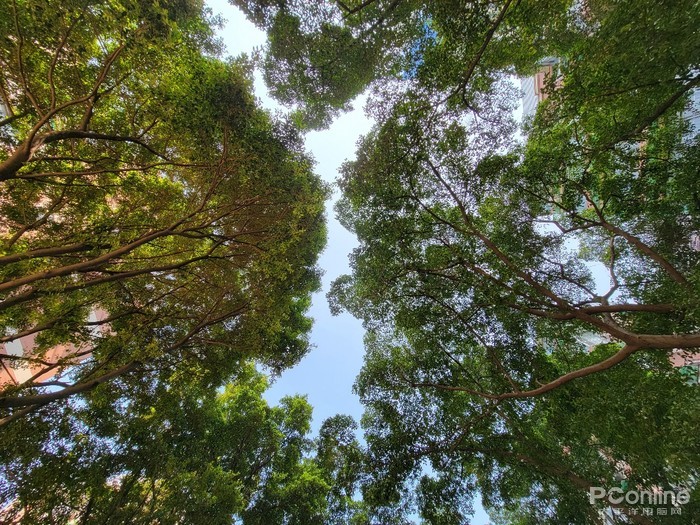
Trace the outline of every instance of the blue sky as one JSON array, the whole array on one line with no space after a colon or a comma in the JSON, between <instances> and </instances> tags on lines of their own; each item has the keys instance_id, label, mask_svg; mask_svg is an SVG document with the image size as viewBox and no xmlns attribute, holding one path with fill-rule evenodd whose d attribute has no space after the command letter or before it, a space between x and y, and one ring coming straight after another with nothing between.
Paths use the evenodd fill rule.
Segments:
<instances>
[{"instance_id":1,"label":"blue sky","mask_svg":"<svg viewBox=\"0 0 700 525\"><path fill-rule=\"evenodd\" d=\"M352 386L361 368L364 354L363 341L364 332L360 322L348 314L331 316L325 295L335 277L349 272L348 255L357 244L355 237L341 226L335 218L333 206L338 197L336 189L333 197L326 205L328 224L328 243L318 263L324 271L322 291L314 295L310 315L315 319L311 337L314 348L296 367L285 372L272 386L265 397L274 405L284 395L305 394L314 410L313 429L315 433L324 419L339 413L349 414L359 421L363 410L358 398L352 392ZM354 158L357 140L370 129L372 123L363 113L364 100L361 96L353 105L354 110L339 117L329 129L307 134L306 146L317 162L315 170L326 182L333 183L338 175L338 169L345 160ZM220 33L229 54L250 53L265 43L266 35L247 21L243 15L224 0L208 0L207 4L227 21ZM263 106L269 109L282 109L269 96L260 76L256 74L255 91ZM486 525L489 521L479 502L475 502L476 513L471 522L472 525Z\"/></svg>"},{"instance_id":2,"label":"blue sky","mask_svg":"<svg viewBox=\"0 0 700 525\"><path fill-rule=\"evenodd\" d=\"M305 394L314 408L314 431L318 430L322 420L339 413L346 413L358 418L363 410L356 395L352 395L352 384L361 367L364 352L362 339L364 333L360 321L347 314L331 316L325 295L332 281L338 276L349 272L348 255L357 244L355 236L343 228L334 217L333 206L338 196L336 189L332 199L326 203L328 226L328 243L319 260L319 266L324 270L322 291L314 295L310 315L315 319L311 338L314 348L299 365L285 372L273 385L266 396L271 403L276 403L282 396L296 393ZM326 182L333 183L338 175L338 169L344 160L354 157L357 139L371 128L371 124L362 111L363 100L358 100L354 110L339 117L329 129L307 134L306 146L316 160L315 170ZM265 34L249 23L241 13L223 0L209 0L208 5L228 21L220 33L230 54L249 53L265 43ZM269 109L283 109L269 96L260 76L256 74L255 91L263 106Z\"/></svg>"}]
</instances>

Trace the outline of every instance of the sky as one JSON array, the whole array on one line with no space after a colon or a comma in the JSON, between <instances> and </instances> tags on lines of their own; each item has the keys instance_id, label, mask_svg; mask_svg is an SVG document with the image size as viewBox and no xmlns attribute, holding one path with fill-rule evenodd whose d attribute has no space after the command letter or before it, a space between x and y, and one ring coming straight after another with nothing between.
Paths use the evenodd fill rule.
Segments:
<instances>
[{"instance_id":1,"label":"sky","mask_svg":"<svg viewBox=\"0 0 700 525\"><path fill-rule=\"evenodd\" d=\"M321 291L313 296L309 315L315 319L310 338L313 348L297 366L284 372L269 389L265 397L273 405L286 395L305 394L313 408L313 433L317 432L322 422L327 418L337 414L349 414L359 422L363 408L352 389L353 383L362 366L364 353L363 340L364 331L360 321L345 313L332 317L325 295L336 277L350 272L347 255L358 245L355 236L343 228L336 219L333 207L339 195L335 187L333 196L326 204L328 243L318 262L324 272ZM345 160L354 158L357 140L371 128L373 122L364 115L363 107L365 98L361 96L353 104L353 110L337 118L331 127L322 131L309 133L306 137L306 148L316 160L315 172L326 182L333 184L338 176L338 169ZM207 5L227 21L218 34L223 40L228 54L250 53L256 48L264 45L267 36L244 18L241 12L223 0L208 0ZM260 74L255 75L255 93L264 107L271 110L282 109L269 95ZM477 500L471 525L487 525L490 520Z\"/></svg>"},{"instance_id":2,"label":"sky","mask_svg":"<svg viewBox=\"0 0 700 525\"><path fill-rule=\"evenodd\" d=\"M352 395L352 384L362 365L363 355L363 329L360 322L348 314L331 316L325 295L336 277L349 272L348 255L357 244L355 236L343 228L334 217L333 205L339 196L336 188L333 197L326 204L328 228L328 243L317 264L323 269L322 290L313 296L309 315L315 320L310 339L314 348L299 365L287 371L272 385L265 398L274 405L284 395L305 394L314 408L313 430L317 432L323 420L339 413L349 414L358 419L363 410L356 395ZM363 100L358 100L353 106L354 110L339 117L329 129L307 134L306 147L316 161L315 171L326 182L334 184L341 162L353 157L358 138L369 130L372 123L364 115L362 110ZM266 42L266 35L245 19L241 12L227 4L225 0L211 0L206 3L228 21L219 34L223 39L229 54L249 53ZM283 110L269 95L260 75L256 73L255 92L264 108Z\"/></svg>"}]
</instances>

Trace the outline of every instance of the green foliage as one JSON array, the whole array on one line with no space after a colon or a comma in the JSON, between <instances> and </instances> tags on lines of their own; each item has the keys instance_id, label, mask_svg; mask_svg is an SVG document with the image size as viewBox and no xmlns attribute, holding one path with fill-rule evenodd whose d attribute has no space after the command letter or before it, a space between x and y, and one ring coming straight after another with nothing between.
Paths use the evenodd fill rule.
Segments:
<instances>
[{"instance_id":1,"label":"green foliage","mask_svg":"<svg viewBox=\"0 0 700 525\"><path fill-rule=\"evenodd\" d=\"M24 1L1 6L2 31L0 93L9 116L0 123L0 215L3 225L0 234L0 330L3 344L35 336L35 351L10 362L13 367L29 369L33 379L19 385L4 383L0 403L10 421L49 402L83 392L116 375L127 374L135 382L147 368L194 375L208 385L222 384L242 355L253 357L276 372L297 362L308 349L307 335L312 321L304 315L320 278L315 259L325 243L324 202L328 189L312 171L312 160L304 153L299 133L255 106L250 65L244 58L221 61L208 13L199 2L85 2L51 3ZM42 372L69 370L71 380L52 393L42 388ZM56 345L71 345L66 355L53 356ZM75 363L89 352L90 360Z\"/></svg>"},{"instance_id":2,"label":"green foliage","mask_svg":"<svg viewBox=\"0 0 700 525\"><path fill-rule=\"evenodd\" d=\"M346 101L369 85L369 111L377 123L341 171L338 219L360 239L351 257L352 274L335 280L329 297L333 311L347 310L363 320L368 331L366 364L356 384L363 401L371 475L362 492L371 512L404 516L417 507L427 523L460 522L469 511L459 503L478 489L489 506L504 509L502 519L518 523L596 523L601 517L587 499L587 488L604 480L609 486L619 465L627 464L631 484L697 489L698 452L687 431L698 395L668 363L673 349L700 349L697 177L698 134L686 121L689 96L699 88L697 28L700 16L697 2L619 1L392 2L329 2L319 9L292 2L244 2L246 12L271 35L265 65L283 72L267 79L282 101L332 113L342 105L328 102L335 95ZM559 60L534 119L525 123L523 141L511 114L519 99L511 75L532 75L546 56ZM311 75L316 44L340 67L355 68L358 50L367 49L380 58L366 61L362 78L349 73L351 93ZM295 20L294 46L274 47L280 34L273 21L282 16ZM320 36L329 24L340 34L347 29L356 41L331 43ZM688 506L677 522L687 522L696 511ZM285 53L300 44L304 53Z\"/></svg>"},{"instance_id":3,"label":"green foliage","mask_svg":"<svg viewBox=\"0 0 700 525\"><path fill-rule=\"evenodd\" d=\"M269 38L262 64L265 79L273 95L281 102L296 109L296 117L300 125L306 128L326 128L337 113L350 109L350 101L362 92L381 72L396 71L398 66L406 62L404 46L423 33L422 17L413 12L415 2L401 2L385 0L366 2L366 6L355 14L344 13L339 7L342 3L319 2L232 0L232 4L238 7L259 27L267 32Z\"/></svg>"},{"instance_id":4,"label":"green foliage","mask_svg":"<svg viewBox=\"0 0 700 525\"><path fill-rule=\"evenodd\" d=\"M327 523L338 507L334 490L337 475L327 460L330 453L340 465L353 459L344 449L359 450L352 420L338 415L347 424L339 429L332 421L323 425L321 445L309 439L312 408L300 396L283 398L279 406L269 406L262 396L268 387L266 378L249 362L238 362L237 371L223 390L204 386L193 376L170 376L154 373L138 386L119 380L101 386L80 401L72 399L60 408L56 405L11 425L4 434L9 441L2 453L2 503L9 506L2 519L9 520L21 516L21 523L64 523L71 519L81 523L122 523L283 524Z\"/></svg>"},{"instance_id":5,"label":"green foliage","mask_svg":"<svg viewBox=\"0 0 700 525\"><path fill-rule=\"evenodd\" d=\"M324 432L324 461L314 457L318 446L310 437L311 408L303 397L289 397L273 408L263 398L268 382L258 368L279 372L297 362L308 350L310 294L319 287L318 255L325 243L324 201L329 190L312 171L313 163L305 152L298 130L258 108L252 92L252 69L245 57L221 61L208 12L199 1L147 2L117 1L48 3L24 0L0 5L0 101L7 117L0 121L0 336L3 344L34 338L33 350L21 356L2 355L3 365L29 370L32 379L18 384L3 380L0 399L3 448L0 457L0 504L3 522L39 523L220 524L234 523L307 524L349 518L361 505L353 500L361 452L349 421L341 445L335 445L336 428Z\"/></svg>"}]
</instances>

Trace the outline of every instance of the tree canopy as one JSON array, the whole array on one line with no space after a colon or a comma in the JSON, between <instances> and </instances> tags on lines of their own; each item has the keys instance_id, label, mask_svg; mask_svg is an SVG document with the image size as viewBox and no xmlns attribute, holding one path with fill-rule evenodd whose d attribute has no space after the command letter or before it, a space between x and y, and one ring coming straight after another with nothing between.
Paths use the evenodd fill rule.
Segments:
<instances>
[{"instance_id":1,"label":"tree canopy","mask_svg":"<svg viewBox=\"0 0 700 525\"><path fill-rule=\"evenodd\" d=\"M325 241L323 203L327 190L315 174L293 126L259 109L252 94L251 68L244 58L221 61L209 15L198 2L143 3L111 2L13 2L2 5L1 89L8 116L0 124L0 215L2 219L0 269L0 322L3 344L33 336L33 352L1 357L15 367L31 367L31 379L20 384L4 384L0 399L7 423L50 402L85 391L122 373L137 379L145 370L186 370L208 384L221 384L234 370L241 354L253 357L277 371L298 361L308 348L306 336L312 322L305 316L310 294L319 284L316 258ZM67 379L46 381L46 373L69 369ZM67 344L72 350L52 360L51 348Z\"/></svg>"},{"instance_id":2,"label":"tree canopy","mask_svg":"<svg viewBox=\"0 0 700 525\"><path fill-rule=\"evenodd\" d=\"M361 469L361 450L353 431L354 422L344 415L324 421L317 439L309 438L312 408L302 396L284 397L278 406L270 406L262 397L269 383L251 362L241 361L224 389L205 387L196 377L149 374L136 389L123 378L102 385L81 403L72 398L63 406L53 405L8 427L2 454L2 483L0 495L7 523L16 518L27 524L65 523L100 524L132 523L191 524L302 524L349 523L344 519L357 511L352 501Z\"/></svg>"},{"instance_id":3,"label":"tree canopy","mask_svg":"<svg viewBox=\"0 0 700 525\"><path fill-rule=\"evenodd\" d=\"M648 525L659 520L631 503L589 502L590 486L688 491L691 500L663 523L691 523L700 512L698 389L670 360L699 351L700 132L688 115L700 87L700 4L687 0L347 0L343 1L231 0L270 37L260 63L273 95L294 110L287 120L260 111L251 92L253 59L221 60L210 13L196 0L149 2L123 0L48 2L17 0L0 7L0 213L0 343L33 338L32 353L0 355L3 364L31 369L29 381L0 385L3 442L0 499L6 516L27 523L193 523L402 525L415 521L443 525L466 523L477 493L499 524L600 524L605 513L624 513L623 521ZM324 421L316 439L310 439L311 406L298 395L271 406L262 398L268 383L261 370L277 372L297 362L308 348L310 293L320 286L316 258L325 241L323 202L328 193L303 148L302 130L325 127L363 91L369 91L368 112L377 123L340 172L337 217L360 241L350 258L352 273L333 282L330 308L360 317L367 331L365 364L354 386L365 407L363 445L352 417L339 415ZM518 122L517 77L535 74L544 63L553 64L534 116Z\"/></svg>"},{"instance_id":4,"label":"tree canopy","mask_svg":"<svg viewBox=\"0 0 700 525\"><path fill-rule=\"evenodd\" d=\"M286 397L274 408L263 399L269 376L295 364L308 350L310 294L320 286L316 259L325 242L324 200L329 190L313 172L313 165L295 125L260 109L252 93L252 69L247 57L223 60L213 31L217 21L199 2L9 2L0 6L0 92L4 117L0 122L0 341L7 345L30 339L23 353L2 352L2 365L30 371L29 380L1 384L0 504L3 522L40 523L312 523L343 522L362 510L355 497L363 457L352 420L341 415L325 423L317 440L310 437L311 407L303 397Z\"/></svg>"},{"instance_id":5,"label":"tree canopy","mask_svg":"<svg viewBox=\"0 0 700 525\"><path fill-rule=\"evenodd\" d=\"M427 523L462 523L469 511L466 498L478 489L489 506L503 509L502 519L520 523L599 523L601 507L589 505L586 491L597 482L609 487L623 464L638 487L696 487L697 449L686 429L698 426L692 411L697 393L668 362L673 352L700 348L698 309L698 134L685 113L700 83L696 33L700 12L695 2L561 1L450 2L373 0L324 4L324 9L309 9L300 2L236 2L271 36L263 66L280 100L309 113L308 123L321 125L365 88L369 89L368 111L377 123L341 171L338 217L361 243L351 256L352 273L334 282L330 304L362 318L368 331L366 363L356 385L367 410L364 424L376 479L365 485L365 498L375 509L414 506ZM514 116L520 97L513 76L534 74L544 59L557 63L535 117L520 127ZM326 63L350 69L342 86L323 74ZM642 514L628 516L634 523L654 522ZM679 522L688 522L694 511L687 507ZM686 451L679 456L655 440Z\"/></svg>"}]
</instances>

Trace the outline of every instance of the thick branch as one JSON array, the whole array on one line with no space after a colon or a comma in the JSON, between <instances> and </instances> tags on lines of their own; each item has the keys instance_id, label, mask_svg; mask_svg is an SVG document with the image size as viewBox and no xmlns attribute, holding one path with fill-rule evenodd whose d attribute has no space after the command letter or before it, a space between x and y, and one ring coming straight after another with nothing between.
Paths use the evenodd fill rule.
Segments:
<instances>
[{"instance_id":1,"label":"thick branch","mask_svg":"<svg viewBox=\"0 0 700 525\"><path fill-rule=\"evenodd\" d=\"M72 253L76 253L92 249L94 246L84 243L73 243L73 244L48 248L40 248L36 249L0 257L0 265L7 264L29 259L44 257L50 257Z\"/></svg>"},{"instance_id":2,"label":"thick branch","mask_svg":"<svg viewBox=\"0 0 700 525\"><path fill-rule=\"evenodd\" d=\"M67 275L78 272L82 272L94 270L116 258L132 251L141 246L159 238L177 234L176 230L184 223L197 215L205 206L209 195L207 195L204 201L191 213L166 228L152 232L137 239L116 249L89 260L44 271L28 275L0 284L0 291L10 290L33 283L37 281Z\"/></svg>"},{"instance_id":3,"label":"thick branch","mask_svg":"<svg viewBox=\"0 0 700 525\"><path fill-rule=\"evenodd\" d=\"M603 305L584 307L579 307L569 310L545 310L523 306L516 304L507 304L506 306L540 317L561 320L573 319L577 318L577 312L582 312L589 315L612 313L637 312L664 313L670 313L678 310L675 305L668 303L660 304L625 304Z\"/></svg>"},{"instance_id":4,"label":"thick branch","mask_svg":"<svg viewBox=\"0 0 700 525\"><path fill-rule=\"evenodd\" d=\"M0 181L8 180L14 177L26 162L30 160L33 154L42 144L71 137L61 137L66 133L89 133L85 131L77 131L73 130L52 132L41 136L38 135L40 130L57 114L64 110L73 106L82 104L94 99L98 92L100 86L106 78L114 62L124 49L126 44L122 44L109 54L95 83L91 92L84 96L69 101L57 107L53 108L44 115L35 103L36 110L41 117L32 128L23 142L7 159L0 164ZM75 138L101 138L97 137L72 137Z\"/></svg>"},{"instance_id":5,"label":"thick branch","mask_svg":"<svg viewBox=\"0 0 700 525\"><path fill-rule=\"evenodd\" d=\"M155 273L176 270L187 266L199 261L212 257L211 253L219 246L215 244L206 254L168 265L157 266L128 271L116 272L103 277L97 278L62 288L59 292L63 294L114 281L122 280L149 273ZM35 297L45 292L31 288L29 290L0 302L0 310L32 300Z\"/></svg>"},{"instance_id":6,"label":"thick branch","mask_svg":"<svg viewBox=\"0 0 700 525\"><path fill-rule=\"evenodd\" d=\"M599 219L599 224L610 232L617 235L630 243L642 253L654 261L665 270L674 281L680 284L687 285L687 280L668 260L658 253L645 243L638 237L626 231L619 227L609 223L605 218L601 207L584 191L585 196L587 201L594 210Z\"/></svg>"},{"instance_id":7,"label":"thick branch","mask_svg":"<svg viewBox=\"0 0 700 525\"><path fill-rule=\"evenodd\" d=\"M52 392L28 396L14 397L0 397L0 407L4 408L25 407L33 405L44 404L58 400L65 399L73 395L89 391L95 388L101 384L135 369L142 363L137 361L133 361L94 379L74 385L56 392Z\"/></svg>"},{"instance_id":8,"label":"thick branch","mask_svg":"<svg viewBox=\"0 0 700 525\"><path fill-rule=\"evenodd\" d=\"M536 397L561 387L578 378L584 377L609 369L625 360L631 355L641 348L627 345L614 355L600 362L563 375L558 378L535 389L525 391L513 392L508 392L500 394L492 394L484 392L479 392L466 387L439 384L427 382L411 383L412 387L427 387L451 391L461 391L484 398L496 400L513 399L518 399Z\"/></svg>"}]
</instances>

